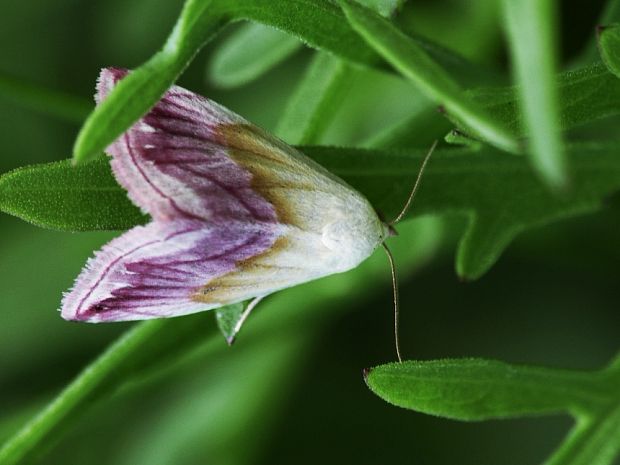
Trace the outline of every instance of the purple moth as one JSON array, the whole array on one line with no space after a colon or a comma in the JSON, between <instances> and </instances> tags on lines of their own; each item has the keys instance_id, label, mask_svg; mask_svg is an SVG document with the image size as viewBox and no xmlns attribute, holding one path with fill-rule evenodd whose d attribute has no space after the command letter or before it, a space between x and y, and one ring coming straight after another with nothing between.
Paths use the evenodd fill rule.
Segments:
<instances>
[{"instance_id":1,"label":"purple moth","mask_svg":"<svg viewBox=\"0 0 620 465\"><path fill-rule=\"evenodd\" d=\"M352 269L368 257L392 232L390 225L381 221L367 199L340 179L295 149L216 103L180 87L173 86L155 106L107 149L115 178L128 192L129 198L153 219L148 225L135 227L108 243L90 259L63 300L61 314L64 319L91 322L107 322L172 317L213 309L251 299L257 300L276 291L328 275ZM102 71L98 80L96 100L99 104L128 71L108 67Z\"/></svg>"}]
</instances>

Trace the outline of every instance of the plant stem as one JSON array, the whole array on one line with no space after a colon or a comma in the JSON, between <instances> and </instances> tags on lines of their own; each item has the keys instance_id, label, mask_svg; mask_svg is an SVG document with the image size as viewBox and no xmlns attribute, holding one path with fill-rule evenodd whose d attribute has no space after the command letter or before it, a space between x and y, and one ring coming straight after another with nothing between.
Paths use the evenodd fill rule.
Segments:
<instances>
[{"instance_id":1,"label":"plant stem","mask_svg":"<svg viewBox=\"0 0 620 465\"><path fill-rule=\"evenodd\" d=\"M89 365L37 416L27 424L0 449L0 465L15 465L34 453L41 454L59 438L57 434L51 437L52 432L57 433L59 427L81 414L84 406L103 394L112 391L138 371L158 366L161 362L177 355L197 343L207 341L210 330L214 332L215 328L209 314L173 320L155 320L143 322L134 326L109 347L102 355ZM211 327L201 321L208 317Z\"/></svg>"}]
</instances>

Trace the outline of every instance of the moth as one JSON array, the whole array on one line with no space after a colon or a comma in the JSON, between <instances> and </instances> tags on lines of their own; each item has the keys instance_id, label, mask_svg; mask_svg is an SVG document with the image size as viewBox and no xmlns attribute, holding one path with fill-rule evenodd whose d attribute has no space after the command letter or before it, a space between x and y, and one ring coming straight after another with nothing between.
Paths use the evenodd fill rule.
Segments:
<instances>
[{"instance_id":1,"label":"moth","mask_svg":"<svg viewBox=\"0 0 620 465\"><path fill-rule=\"evenodd\" d=\"M89 260L70 291L63 296L61 313L63 318L94 323L172 317L199 312L252 299L254 304L263 297L282 289L356 267L392 234L391 225L382 221L364 196L305 155L220 105L183 88L171 87L156 105L108 148L114 175L133 203L153 218L149 224L135 227L108 243ZM96 100L99 104L129 71L113 68L103 69L98 79Z\"/></svg>"}]
</instances>

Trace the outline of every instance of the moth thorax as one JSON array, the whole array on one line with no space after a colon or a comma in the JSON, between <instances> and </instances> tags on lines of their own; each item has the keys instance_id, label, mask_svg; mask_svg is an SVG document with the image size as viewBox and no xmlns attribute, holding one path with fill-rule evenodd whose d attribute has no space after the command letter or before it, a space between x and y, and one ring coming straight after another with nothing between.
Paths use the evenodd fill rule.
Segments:
<instances>
[{"instance_id":1,"label":"moth thorax","mask_svg":"<svg viewBox=\"0 0 620 465\"><path fill-rule=\"evenodd\" d=\"M339 211L327 216L332 220L324 225L322 229L322 243L330 252L330 264L336 272L346 271L355 267L369 256L383 240L384 229L380 220L370 206L364 205L355 210Z\"/></svg>"}]
</instances>

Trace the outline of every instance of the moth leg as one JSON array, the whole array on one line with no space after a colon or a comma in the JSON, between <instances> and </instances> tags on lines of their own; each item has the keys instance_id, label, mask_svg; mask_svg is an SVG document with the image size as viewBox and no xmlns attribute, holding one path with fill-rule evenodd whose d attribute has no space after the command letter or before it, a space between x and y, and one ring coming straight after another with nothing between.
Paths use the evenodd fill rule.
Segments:
<instances>
[{"instance_id":1,"label":"moth leg","mask_svg":"<svg viewBox=\"0 0 620 465\"><path fill-rule=\"evenodd\" d=\"M227 344L232 345L235 341L237 336L242 326L247 319L250 314L258 304L265 296L257 296L250 302L237 321L233 329L232 333L227 339Z\"/></svg>"}]
</instances>

